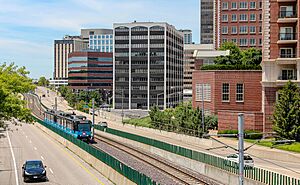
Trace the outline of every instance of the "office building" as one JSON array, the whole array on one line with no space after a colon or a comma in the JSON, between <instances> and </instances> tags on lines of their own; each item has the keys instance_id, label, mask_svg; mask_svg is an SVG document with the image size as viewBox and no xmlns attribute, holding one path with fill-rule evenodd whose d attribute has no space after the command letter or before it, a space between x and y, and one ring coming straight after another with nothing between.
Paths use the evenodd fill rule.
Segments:
<instances>
[{"instance_id":1,"label":"office building","mask_svg":"<svg viewBox=\"0 0 300 185\"><path fill-rule=\"evenodd\" d=\"M167 23L155 22L133 22L131 23L117 23L113 25L114 29L114 73L113 90L114 108L119 109L144 109L149 110L151 106L157 105L162 109L169 107L175 106L182 101L183 87L183 37L181 33L175 29L175 27Z\"/></svg>"},{"instance_id":2,"label":"office building","mask_svg":"<svg viewBox=\"0 0 300 185\"><path fill-rule=\"evenodd\" d=\"M87 44L82 40L80 36L70 36L66 35L62 40L55 40L54 43L54 71L53 78L54 82L52 83L56 83L55 80L59 80L59 83L56 84L63 84L67 83L68 75L68 57L69 53L76 51L79 51L83 49L87 49Z\"/></svg>"},{"instance_id":3,"label":"office building","mask_svg":"<svg viewBox=\"0 0 300 185\"><path fill-rule=\"evenodd\" d=\"M218 48L225 42L233 42L237 44L241 49L250 47L261 48L262 44L262 0L220 0L215 2L215 27L214 32L215 38L214 43L216 48Z\"/></svg>"},{"instance_id":4,"label":"office building","mask_svg":"<svg viewBox=\"0 0 300 185\"><path fill-rule=\"evenodd\" d=\"M84 90L103 89L112 90L113 73L112 69L113 65L112 60L112 53L103 52L99 52L92 50L91 51L87 51L73 52L69 54L68 59L68 86L72 89L76 91Z\"/></svg>"},{"instance_id":5,"label":"office building","mask_svg":"<svg viewBox=\"0 0 300 185\"><path fill-rule=\"evenodd\" d=\"M111 29L81 29L81 38L88 43L88 45L89 49L96 50L99 52L112 52L113 50L113 30Z\"/></svg>"},{"instance_id":6,"label":"office building","mask_svg":"<svg viewBox=\"0 0 300 185\"><path fill-rule=\"evenodd\" d=\"M272 121L272 116L277 97L278 97L278 91L286 82L290 80L300 85L300 36L299 32L300 28L300 21L299 17L300 13L300 2L295 0L275 1L265 0L263 3L263 49L262 47L263 55L263 60L261 64L263 72L262 79L263 92L262 93L262 105L264 116L264 131L271 131L273 126Z\"/></svg>"},{"instance_id":7,"label":"office building","mask_svg":"<svg viewBox=\"0 0 300 185\"><path fill-rule=\"evenodd\" d=\"M184 40L184 44L192 44L193 43L192 38L192 30L188 30L187 29L183 30L179 30L183 35Z\"/></svg>"},{"instance_id":8,"label":"office building","mask_svg":"<svg viewBox=\"0 0 300 185\"><path fill-rule=\"evenodd\" d=\"M199 0L199 20L200 44L213 44L214 38L214 4L215 6L214 1L216 0Z\"/></svg>"}]
</instances>

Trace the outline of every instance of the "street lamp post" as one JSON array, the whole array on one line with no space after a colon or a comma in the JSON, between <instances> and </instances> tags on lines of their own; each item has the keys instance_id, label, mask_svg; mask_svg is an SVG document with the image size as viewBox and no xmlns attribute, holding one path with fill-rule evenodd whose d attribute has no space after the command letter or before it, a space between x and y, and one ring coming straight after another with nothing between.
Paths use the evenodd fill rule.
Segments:
<instances>
[{"instance_id":1,"label":"street lamp post","mask_svg":"<svg viewBox=\"0 0 300 185\"><path fill-rule=\"evenodd\" d=\"M94 106L94 97L92 100L92 119L93 131L92 140L94 140L94 135L95 131L94 133L95 125L95 116L94 111L95 113Z\"/></svg>"},{"instance_id":2,"label":"street lamp post","mask_svg":"<svg viewBox=\"0 0 300 185\"><path fill-rule=\"evenodd\" d=\"M158 98L159 96L165 94L163 93L159 93L158 95L157 93L156 105L158 108Z\"/></svg>"}]
</instances>

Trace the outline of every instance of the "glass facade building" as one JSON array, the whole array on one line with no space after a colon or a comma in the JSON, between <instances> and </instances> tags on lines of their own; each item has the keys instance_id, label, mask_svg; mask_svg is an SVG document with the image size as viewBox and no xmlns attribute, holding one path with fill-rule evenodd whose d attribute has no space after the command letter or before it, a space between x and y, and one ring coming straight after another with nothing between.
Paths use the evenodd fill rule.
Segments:
<instances>
[{"instance_id":1,"label":"glass facade building","mask_svg":"<svg viewBox=\"0 0 300 185\"><path fill-rule=\"evenodd\" d=\"M115 41L114 50L114 86L113 88L114 108L119 109L144 109L149 110L152 106L157 105L162 109L169 107L175 106L182 101L183 89L183 35L172 26L166 23L158 23L150 22L144 23L132 22L134 23L114 24L114 37Z\"/></svg>"}]
</instances>

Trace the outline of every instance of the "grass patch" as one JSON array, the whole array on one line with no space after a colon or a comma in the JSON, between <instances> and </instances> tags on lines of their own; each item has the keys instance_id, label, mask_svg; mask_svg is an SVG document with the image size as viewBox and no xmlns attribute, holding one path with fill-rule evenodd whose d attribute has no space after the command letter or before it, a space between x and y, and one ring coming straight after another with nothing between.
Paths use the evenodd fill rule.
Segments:
<instances>
[{"instance_id":1,"label":"grass patch","mask_svg":"<svg viewBox=\"0 0 300 185\"><path fill-rule=\"evenodd\" d=\"M150 129L151 125L151 118L149 116L142 118L138 118L126 119L123 121L125 124L129 124L137 126L145 127L149 127Z\"/></svg>"},{"instance_id":2,"label":"grass patch","mask_svg":"<svg viewBox=\"0 0 300 185\"><path fill-rule=\"evenodd\" d=\"M287 151L300 153L300 144L299 142L295 142L291 144L279 145L273 145L272 141L274 141L274 139L269 139L271 140L266 140L260 141L260 142L256 144L258 145L273 148L279 149ZM256 140L246 139L244 140L247 142L253 143L257 141Z\"/></svg>"}]
</instances>

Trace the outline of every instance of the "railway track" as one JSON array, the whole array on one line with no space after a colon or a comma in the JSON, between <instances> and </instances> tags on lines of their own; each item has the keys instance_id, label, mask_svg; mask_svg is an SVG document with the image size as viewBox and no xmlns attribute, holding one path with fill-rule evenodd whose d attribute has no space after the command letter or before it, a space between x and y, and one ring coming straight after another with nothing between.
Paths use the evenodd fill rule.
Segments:
<instances>
[{"instance_id":1,"label":"railway track","mask_svg":"<svg viewBox=\"0 0 300 185\"><path fill-rule=\"evenodd\" d=\"M139 150L139 149L133 147L128 145L121 142L116 141L110 138L103 136L104 135L95 134L95 141L99 142L103 142L124 152L130 155L147 164L152 166L160 171L176 180L179 183L177 184L194 185L214 184L218 184L219 183L209 182L212 180L201 178L197 176L192 173L189 173L182 169L178 168L178 167L167 162L156 158L152 155ZM92 145L96 148L98 146L94 145ZM101 148L97 148L100 149L101 151Z\"/></svg>"},{"instance_id":2,"label":"railway track","mask_svg":"<svg viewBox=\"0 0 300 185\"><path fill-rule=\"evenodd\" d=\"M173 179L179 184L190 185L190 184L195 185L214 185L221 184L209 178L201 175L201 178L193 173L189 173L188 170L184 170L168 162L156 158L152 155L144 152L138 149L123 143L104 136L103 135L95 134L95 141L105 143L110 146L116 149L124 152L140 161L149 165L153 167L167 176ZM42 120L44 119L44 114L43 116L44 109L41 105L39 99L33 95L25 94L24 97L27 102L27 107L31 109L33 114L38 118ZM103 149L93 144L92 146L99 150L103 150Z\"/></svg>"}]
</instances>

